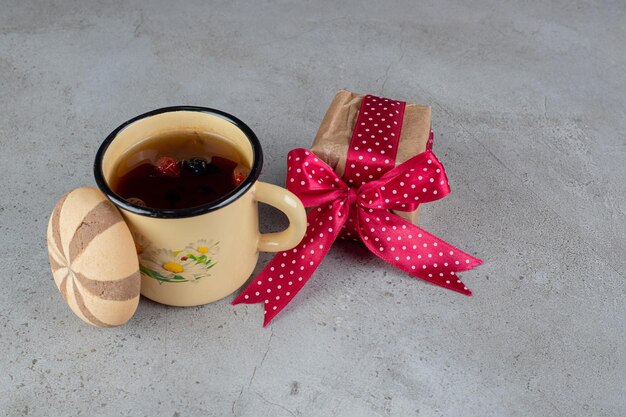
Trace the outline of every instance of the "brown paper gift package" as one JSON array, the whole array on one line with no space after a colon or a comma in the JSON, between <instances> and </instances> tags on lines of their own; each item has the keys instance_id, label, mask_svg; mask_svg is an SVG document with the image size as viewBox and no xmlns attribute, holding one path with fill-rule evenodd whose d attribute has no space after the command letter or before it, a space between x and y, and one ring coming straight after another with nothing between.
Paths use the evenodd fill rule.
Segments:
<instances>
[{"instance_id":1,"label":"brown paper gift package","mask_svg":"<svg viewBox=\"0 0 626 417\"><path fill-rule=\"evenodd\" d=\"M339 176L343 176L349 146L361 104L365 95L354 93L347 90L340 90L335 96L329 107L313 142L311 150L334 170ZM431 128L431 107L407 103L405 110L395 163L396 166L416 155L426 150ZM398 215L414 224L418 223L419 208L412 212L393 211Z\"/></svg>"}]
</instances>

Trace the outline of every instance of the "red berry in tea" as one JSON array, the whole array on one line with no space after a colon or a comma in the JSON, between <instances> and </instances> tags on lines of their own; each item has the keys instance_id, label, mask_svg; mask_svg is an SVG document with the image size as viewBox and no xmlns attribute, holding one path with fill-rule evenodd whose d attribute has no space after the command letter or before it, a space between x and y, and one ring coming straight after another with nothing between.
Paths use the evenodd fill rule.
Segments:
<instances>
[{"instance_id":1,"label":"red berry in tea","mask_svg":"<svg viewBox=\"0 0 626 417\"><path fill-rule=\"evenodd\" d=\"M180 167L177 160L171 157L164 156L159 158L156 162L156 167L159 173L166 176L173 177L178 177L180 174Z\"/></svg>"},{"instance_id":2,"label":"red berry in tea","mask_svg":"<svg viewBox=\"0 0 626 417\"><path fill-rule=\"evenodd\" d=\"M232 178L232 182L234 186L237 186L241 184L249 174L249 170L245 167L240 164L238 164L233 171Z\"/></svg>"}]
</instances>

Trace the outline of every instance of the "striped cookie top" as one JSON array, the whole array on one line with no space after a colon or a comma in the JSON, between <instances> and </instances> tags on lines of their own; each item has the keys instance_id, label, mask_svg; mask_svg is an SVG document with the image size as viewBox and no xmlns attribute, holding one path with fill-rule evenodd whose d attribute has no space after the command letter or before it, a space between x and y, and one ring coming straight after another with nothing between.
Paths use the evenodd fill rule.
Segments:
<instances>
[{"instance_id":1,"label":"striped cookie top","mask_svg":"<svg viewBox=\"0 0 626 417\"><path fill-rule=\"evenodd\" d=\"M73 190L62 197L55 207L50 218L47 235L49 259L55 283L65 300L76 315L89 324L100 327L111 327L123 324L131 318L138 305L140 290L140 277L135 247L131 234L120 213L96 188L84 187Z\"/></svg>"}]
</instances>

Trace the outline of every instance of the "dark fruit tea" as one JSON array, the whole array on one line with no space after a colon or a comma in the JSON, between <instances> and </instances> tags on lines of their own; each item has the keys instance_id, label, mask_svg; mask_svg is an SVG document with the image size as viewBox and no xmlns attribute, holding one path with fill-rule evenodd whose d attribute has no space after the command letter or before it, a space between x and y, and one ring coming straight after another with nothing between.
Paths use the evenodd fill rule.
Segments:
<instances>
[{"instance_id":1,"label":"dark fruit tea","mask_svg":"<svg viewBox=\"0 0 626 417\"><path fill-rule=\"evenodd\" d=\"M201 134L194 132L178 132L148 139L138 144L125 153L116 166L110 185L114 192L131 203L157 209L183 209L207 204L232 192L248 175L249 167L237 149L224 138L211 134Z\"/></svg>"}]
</instances>

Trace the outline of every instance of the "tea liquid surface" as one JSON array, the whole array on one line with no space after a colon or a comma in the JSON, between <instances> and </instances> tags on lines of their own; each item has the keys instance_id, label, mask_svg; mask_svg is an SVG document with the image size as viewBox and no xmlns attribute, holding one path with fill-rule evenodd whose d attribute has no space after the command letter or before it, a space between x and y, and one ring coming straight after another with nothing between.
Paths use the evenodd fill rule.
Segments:
<instances>
[{"instance_id":1,"label":"tea liquid surface","mask_svg":"<svg viewBox=\"0 0 626 417\"><path fill-rule=\"evenodd\" d=\"M114 174L110 185L113 191L125 199L136 204L158 209L183 209L207 204L230 193L245 179L249 172L249 167L243 163L244 159L237 149L222 137L210 134L199 134L195 132L177 132L148 139L131 148L120 160L114 170Z\"/></svg>"}]
</instances>

